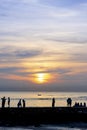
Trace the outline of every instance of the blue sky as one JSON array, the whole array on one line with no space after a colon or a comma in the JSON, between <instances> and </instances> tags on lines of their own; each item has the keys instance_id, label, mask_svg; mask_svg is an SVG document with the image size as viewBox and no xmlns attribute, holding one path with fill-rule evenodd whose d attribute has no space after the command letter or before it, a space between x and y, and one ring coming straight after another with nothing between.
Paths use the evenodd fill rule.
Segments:
<instances>
[{"instance_id":1,"label":"blue sky","mask_svg":"<svg viewBox=\"0 0 87 130\"><path fill-rule=\"evenodd\" d=\"M87 91L86 83L87 85L87 1L85 0L14 0L0 0L0 79L1 83L0 88L2 90L33 90L37 91L41 90L52 91ZM42 84L40 84L33 82L36 74L39 73L50 74L49 78L45 77L46 81Z\"/></svg>"}]
</instances>

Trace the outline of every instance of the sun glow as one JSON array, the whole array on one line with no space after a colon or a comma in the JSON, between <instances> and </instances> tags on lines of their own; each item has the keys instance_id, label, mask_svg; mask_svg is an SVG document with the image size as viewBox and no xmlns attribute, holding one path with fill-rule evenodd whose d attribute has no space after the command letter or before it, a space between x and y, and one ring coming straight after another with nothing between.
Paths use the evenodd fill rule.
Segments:
<instances>
[{"instance_id":1,"label":"sun glow","mask_svg":"<svg viewBox=\"0 0 87 130\"><path fill-rule=\"evenodd\" d=\"M50 74L42 73L37 73L36 76L36 81L35 79L36 82L41 84L47 82L48 82L50 76L48 75Z\"/></svg>"}]
</instances>

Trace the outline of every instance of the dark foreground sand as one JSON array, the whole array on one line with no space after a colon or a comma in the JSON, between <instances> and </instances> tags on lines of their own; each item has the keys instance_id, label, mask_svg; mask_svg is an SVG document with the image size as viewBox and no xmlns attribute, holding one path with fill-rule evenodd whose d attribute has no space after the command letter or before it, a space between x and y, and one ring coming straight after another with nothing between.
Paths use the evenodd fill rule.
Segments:
<instances>
[{"instance_id":1,"label":"dark foreground sand","mask_svg":"<svg viewBox=\"0 0 87 130\"><path fill-rule=\"evenodd\" d=\"M87 122L87 107L81 107L83 108L77 107L79 108L69 107L53 107L55 108L47 107L31 107L33 108L29 107L31 108L0 108L0 125L3 126L1 125L12 126L27 126L32 125L39 126L41 124L57 124L61 123L78 122Z\"/></svg>"}]
</instances>

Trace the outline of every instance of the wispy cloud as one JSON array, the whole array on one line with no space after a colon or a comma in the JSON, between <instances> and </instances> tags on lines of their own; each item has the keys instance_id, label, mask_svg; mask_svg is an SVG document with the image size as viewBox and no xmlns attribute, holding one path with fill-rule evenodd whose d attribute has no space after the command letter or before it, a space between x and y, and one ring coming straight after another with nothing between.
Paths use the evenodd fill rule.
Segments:
<instances>
[{"instance_id":1,"label":"wispy cloud","mask_svg":"<svg viewBox=\"0 0 87 130\"><path fill-rule=\"evenodd\" d=\"M0 14L1 19L0 26L1 24L0 31L1 29L0 34L1 38L0 43L8 41L9 42L22 42L22 40L25 42L30 42L30 40L36 39L36 41L47 39L48 39L61 42L81 43L85 43L87 42L86 33L87 33L86 29L87 25L86 13L86 8L84 11L83 6L79 5L85 3L85 1L80 1L74 2L66 0L66 3L64 0L62 1L56 1L54 2L53 0L49 1L50 0L45 1L37 0L28 0L30 1L25 0L19 1L15 0L15 1L10 0L6 1L6 0L3 1L1 0L1 6L0 10L1 16ZM67 38L66 35L64 35L60 34L63 33L67 34ZM64 4L66 5L68 6L64 6ZM71 8L68 7L71 6ZM50 34L49 32L50 29Z\"/></svg>"},{"instance_id":2,"label":"wispy cloud","mask_svg":"<svg viewBox=\"0 0 87 130\"><path fill-rule=\"evenodd\" d=\"M36 49L27 49L19 48L21 49L14 48L11 46L12 47L6 46L8 47L2 48L0 50L0 58L7 58L5 57L13 58L11 57L16 58L28 58L37 56L42 54L42 50L38 49L34 50Z\"/></svg>"}]
</instances>

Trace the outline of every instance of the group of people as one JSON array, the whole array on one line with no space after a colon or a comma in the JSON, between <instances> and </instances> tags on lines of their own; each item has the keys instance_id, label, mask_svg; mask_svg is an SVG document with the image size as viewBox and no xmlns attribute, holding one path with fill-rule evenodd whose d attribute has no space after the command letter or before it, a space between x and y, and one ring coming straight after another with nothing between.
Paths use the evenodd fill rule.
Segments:
<instances>
[{"instance_id":1,"label":"group of people","mask_svg":"<svg viewBox=\"0 0 87 130\"><path fill-rule=\"evenodd\" d=\"M20 99L17 105L17 107L25 107L25 100L24 99Z\"/></svg>"},{"instance_id":2,"label":"group of people","mask_svg":"<svg viewBox=\"0 0 87 130\"><path fill-rule=\"evenodd\" d=\"M6 100L7 100L8 107L10 107L10 97L9 97L6 99L5 96L1 98L2 102L2 108L4 108L6 103ZM25 107L26 106L25 101L24 99L19 99L18 104L17 102L17 107Z\"/></svg>"},{"instance_id":3,"label":"group of people","mask_svg":"<svg viewBox=\"0 0 87 130\"><path fill-rule=\"evenodd\" d=\"M6 107L5 106L6 100L5 95L2 99L1 97L2 103L2 108ZM9 108L10 106L10 97L8 97L7 102Z\"/></svg>"},{"instance_id":4,"label":"group of people","mask_svg":"<svg viewBox=\"0 0 87 130\"><path fill-rule=\"evenodd\" d=\"M72 99L70 98L68 98L67 101L67 106L70 106L71 108L72 103ZM52 107L55 107L55 98L52 98Z\"/></svg>"},{"instance_id":5,"label":"group of people","mask_svg":"<svg viewBox=\"0 0 87 130\"><path fill-rule=\"evenodd\" d=\"M81 101L81 103L77 102L75 102L74 107L86 107L86 103L84 101L83 105Z\"/></svg>"},{"instance_id":6,"label":"group of people","mask_svg":"<svg viewBox=\"0 0 87 130\"><path fill-rule=\"evenodd\" d=\"M75 107L86 107L86 103L84 101L83 105L81 101L81 103L77 102L74 102L76 103L72 106ZM67 101L67 106L70 106L71 108L72 103L72 99L70 98L68 98Z\"/></svg>"},{"instance_id":7,"label":"group of people","mask_svg":"<svg viewBox=\"0 0 87 130\"><path fill-rule=\"evenodd\" d=\"M2 98L1 97L2 103L2 108L4 108L5 107L6 101L7 100L8 107L10 107L10 97L9 97L6 99L5 96ZM17 104L18 109L20 107L25 107L26 106L25 101L24 99L19 99L18 103ZM53 98L52 101L52 107L56 106L55 105L55 98Z\"/></svg>"},{"instance_id":8,"label":"group of people","mask_svg":"<svg viewBox=\"0 0 87 130\"><path fill-rule=\"evenodd\" d=\"M67 101L67 106L70 106L71 108L72 103L72 99L70 98L68 98ZM52 107L55 107L55 98L52 98Z\"/></svg>"},{"instance_id":9,"label":"group of people","mask_svg":"<svg viewBox=\"0 0 87 130\"><path fill-rule=\"evenodd\" d=\"M86 107L86 103L84 101L83 105L81 101L81 103L77 102L76 101L73 107ZM69 98L67 100L67 106L70 107L72 106L72 100L73 99ZM53 98L52 101L52 107L56 106L55 105L55 98Z\"/></svg>"},{"instance_id":10,"label":"group of people","mask_svg":"<svg viewBox=\"0 0 87 130\"><path fill-rule=\"evenodd\" d=\"M8 107L10 107L10 98L9 96L6 100L5 96L2 98L1 97L2 103L2 108L6 107L5 106L6 101L7 100ZM19 99L18 103L17 104L18 109L20 107L25 107L26 105L25 100L23 99ZM76 102L75 103L73 107L86 107L86 103L84 101L84 104ZM71 107L72 103L72 99L70 98L68 98L67 101L67 106L70 107ZM55 107L55 98L52 98L52 107Z\"/></svg>"}]
</instances>

